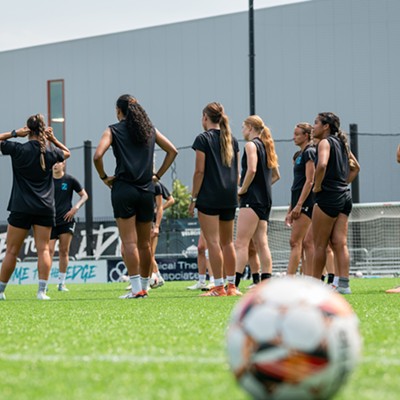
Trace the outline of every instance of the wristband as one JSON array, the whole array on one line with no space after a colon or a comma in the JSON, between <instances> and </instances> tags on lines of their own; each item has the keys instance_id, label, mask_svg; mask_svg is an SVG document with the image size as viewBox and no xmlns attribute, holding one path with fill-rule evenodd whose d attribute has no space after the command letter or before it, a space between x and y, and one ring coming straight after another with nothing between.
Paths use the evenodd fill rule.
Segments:
<instances>
[{"instance_id":1,"label":"wristband","mask_svg":"<svg viewBox=\"0 0 400 400\"><path fill-rule=\"evenodd\" d=\"M100 176L100 179L103 180L107 179L108 177L106 173L104 176Z\"/></svg>"},{"instance_id":2,"label":"wristband","mask_svg":"<svg viewBox=\"0 0 400 400\"><path fill-rule=\"evenodd\" d=\"M161 180L160 176L156 173L152 174L160 181Z\"/></svg>"},{"instance_id":3,"label":"wristband","mask_svg":"<svg viewBox=\"0 0 400 400\"><path fill-rule=\"evenodd\" d=\"M195 203L197 201L197 197L192 197L191 195L190 200L191 203Z\"/></svg>"},{"instance_id":4,"label":"wristband","mask_svg":"<svg viewBox=\"0 0 400 400\"><path fill-rule=\"evenodd\" d=\"M17 133L16 130L12 130L11 132L11 136L12 138L16 138L17 137Z\"/></svg>"}]
</instances>

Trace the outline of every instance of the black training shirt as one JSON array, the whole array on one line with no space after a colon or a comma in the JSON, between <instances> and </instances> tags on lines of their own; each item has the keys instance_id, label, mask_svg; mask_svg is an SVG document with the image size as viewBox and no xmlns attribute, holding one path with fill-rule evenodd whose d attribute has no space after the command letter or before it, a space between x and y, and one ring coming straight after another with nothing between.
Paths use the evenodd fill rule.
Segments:
<instances>
[{"instance_id":1,"label":"black training shirt","mask_svg":"<svg viewBox=\"0 0 400 400\"><path fill-rule=\"evenodd\" d=\"M347 182L349 171L349 162L346 150L341 140L335 136L331 135L327 137L327 139L330 145L330 154L324 178L321 186L323 191L342 192L349 190L349 185ZM318 146L317 148L315 163L316 166L318 163Z\"/></svg>"},{"instance_id":2,"label":"black training shirt","mask_svg":"<svg viewBox=\"0 0 400 400\"><path fill-rule=\"evenodd\" d=\"M56 162L60 162L64 160L64 155L61 150L52 146L46 149L45 156L46 171L43 171L40 164L40 143L36 140L30 140L26 143L22 143L6 140L1 143L1 150L4 155L10 155L12 160L13 178L13 184L10 198L8 206L8 211L48 216L55 216L54 189L52 174L52 167Z\"/></svg>"},{"instance_id":3,"label":"black training shirt","mask_svg":"<svg viewBox=\"0 0 400 400\"><path fill-rule=\"evenodd\" d=\"M267 165L267 154L263 143L260 138L256 137L251 141L256 145L257 153L257 160L256 173L246 193L240 196L240 204L243 205L248 204L266 207L271 207L272 203L272 170ZM241 175L241 185L242 185L248 168L246 152L244 150L241 163L242 168Z\"/></svg>"},{"instance_id":4,"label":"black training shirt","mask_svg":"<svg viewBox=\"0 0 400 400\"><path fill-rule=\"evenodd\" d=\"M237 139L232 136L233 154L232 162L230 167L223 165L221 156L220 133L220 129L212 129L198 135L193 143L192 148L205 153L205 165L204 178L199 192L197 198L196 205L201 207L218 209L233 208L237 208L237 187L238 179L237 160L239 148Z\"/></svg>"},{"instance_id":5,"label":"black training shirt","mask_svg":"<svg viewBox=\"0 0 400 400\"><path fill-rule=\"evenodd\" d=\"M126 121L122 119L119 123L109 126L112 134L112 146L114 155L116 159L116 166L115 173L116 179L130 183L142 190L154 192L154 187L152 179L153 175L153 161L156 135L154 128L150 138L147 144L136 144L132 135L128 132Z\"/></svg>"},{"instance_id":6,"label":"black training shirt","mask_svg":"<svg viewBox=\"0 0 400 400\"><path fill-rule=\"evenodd\" d=\"M68 174L64 174L61 178L53 178L54 185L55 189L55 196L56 218L56 225L62 225L70 222L64 220L64 216L71 210L72 206L72 200L74 191L78 193L82 191L82 187L76 178Z\"/></svg>"}]
</instances>

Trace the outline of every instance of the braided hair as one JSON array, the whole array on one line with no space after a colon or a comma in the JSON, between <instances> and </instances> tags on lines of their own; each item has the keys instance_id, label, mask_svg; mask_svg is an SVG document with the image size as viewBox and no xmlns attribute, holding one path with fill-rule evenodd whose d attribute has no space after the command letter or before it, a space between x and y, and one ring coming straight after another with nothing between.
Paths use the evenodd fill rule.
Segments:
<instances>
[{"instance_id":1,"label":"braided hair","mask_svg":"<svg viewBox=\"0 0 400 400\"><path fill-rule=\"evenodd\" d=\"M220 131L221 157L223 165L229 167L231 166L234 155L232 135L231 129L229 124L229 120L228 116L224 113L224 108L221 103L216 102L212 102L207 105L203 110L203 114L207 115L211 122L220 125Z\"/></svg>"},{"instance_id":2,"label":"braided hair","mask_svg":"<svg viewBox=\"0 0 400 400\"><path fill-rule=\"evenodd\" d=\"M47 171L46 170L45 156L46 148L45 123L43 115L39 114L35 114L28 118L27 122L27 126L30 131L29 136L37 136L40 146L40 164L43 171Z\"/></svg>"},{"instance_id":3,"label":"braided hair","mask_svg":"<svg viewBox=\"0 0 400 400\"><path fill-rule=\"evenodd\" d=\"M129 132L132 136L134 143L146 145L149 141L152 136L154 129L153 125L150 120L146 112L143 108L133 96L126 94L120 96L116 102L116 106L120 109L122 113L125 117L126 124Z\"/></svg>"}]
</instances>

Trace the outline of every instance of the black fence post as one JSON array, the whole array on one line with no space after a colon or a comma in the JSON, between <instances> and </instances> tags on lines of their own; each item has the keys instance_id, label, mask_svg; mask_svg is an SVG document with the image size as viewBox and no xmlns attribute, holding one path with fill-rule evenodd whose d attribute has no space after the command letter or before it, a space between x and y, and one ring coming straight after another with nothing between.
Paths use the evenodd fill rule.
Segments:
<instances>
[{"instance_id":1,"label":"black fence post","mask_svg":"<svg viewBox=\"0 0 400 400\"><path fill-rule=\"evenodd\" d=\"M358 161L359 159L358 148L358 125L356 124L350 124L350 147L352 152L356 158ZM359 180L358 175L354 180L351 185L353 203L360 203L360 197Z\"/></svg>"},{"instance_id":2,"label":"black fence post","mask_svg":"<svg viewBox=\"0 0 400 400\"><path fill-rule=\"evenodd\" d=\"M86 250L87 256L93 256L93 206L92 173L92 141L88 140L84 142L84 167L85 185L85 189L89 197L85 205L85 216L86 238Z\"/></svg>"},{"instance_id":3,"label":"black fence post","mask_svg":"<svg viewBox=\"0 0 400 400\"><path fill-rule=\"evenodd\" d=\"M250 111L250 115L255 115L255 52L254 47L255 49L254 40L254 0L249 0L249 83Z\"/></svg>"}]
</instances>

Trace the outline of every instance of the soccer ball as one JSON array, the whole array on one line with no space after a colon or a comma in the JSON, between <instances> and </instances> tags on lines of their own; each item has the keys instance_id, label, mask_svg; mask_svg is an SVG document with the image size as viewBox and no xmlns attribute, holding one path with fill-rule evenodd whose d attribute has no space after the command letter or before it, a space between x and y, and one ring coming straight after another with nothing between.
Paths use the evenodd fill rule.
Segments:
<instances>
[{"instance_id":1,"label":"soccer ball","mask_svg":"<svg viewBox=\"0 0 400 400\"><path fill-rule=\"evenodd\" d=\"M358 327L358 319L351 307L343 297L318 280L311 278L289 277L264 281L242 297L232 312L227 332L227 350L230 367L240 386L256 399L303 400L321 400L331 398L340 388L356 365L361 353L361 339Z\"/></svg>"}]
</instances>

